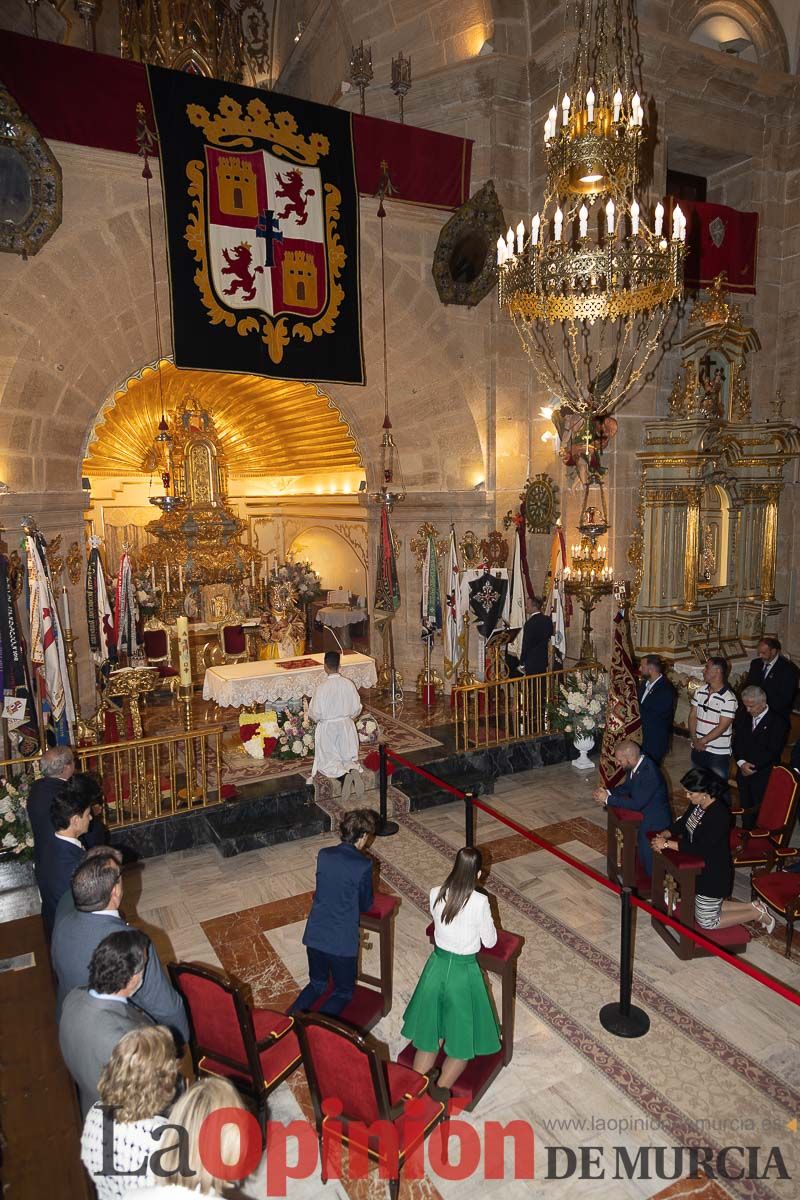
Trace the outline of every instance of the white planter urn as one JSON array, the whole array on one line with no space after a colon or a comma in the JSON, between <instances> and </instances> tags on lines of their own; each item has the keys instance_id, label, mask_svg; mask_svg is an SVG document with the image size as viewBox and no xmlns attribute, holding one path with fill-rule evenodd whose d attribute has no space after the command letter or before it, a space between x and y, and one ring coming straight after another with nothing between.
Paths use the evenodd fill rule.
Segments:
<instances>
[{"instance_id":1,"label":"white planter urn","mask_svg":"<svg viewBox=\"0 0 800 1200\"><path fill-rule=\"evenodd\" d=\"M572 761L572 766L579 770L593 770L595 765L588 756L589 752L594 746L594 738L590 736L583 736L573 735L573 744L579 753L579 757Z\"/></svg>"}]
</instances>

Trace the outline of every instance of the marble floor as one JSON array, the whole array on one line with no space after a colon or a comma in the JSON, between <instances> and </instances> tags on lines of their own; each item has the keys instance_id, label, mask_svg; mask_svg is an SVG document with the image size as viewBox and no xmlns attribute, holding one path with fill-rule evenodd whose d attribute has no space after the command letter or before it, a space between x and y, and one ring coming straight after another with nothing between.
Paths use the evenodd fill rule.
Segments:
<instances>
[{"instance_id":1,"label":"marble floor","mask_svg":"<svg viewBox=\"0 0 800 1200\"><path fill-rule=\"evenodd\" d=\"M430 1197L589 1195L593 1197L740 1196L764 1197L796 1195L796 1183L779 1179L774 1163L765 1179L666 1182L689 1171L667 1153L658 1179L653 1164L657 1146L760 1146L759 1169L763 1172L771 1148L776 1145L790 1175L800 1173L800 1135L791 1126L800 1114L800 1043L796 1008L722 962L709 960L680 964L644 920L637 925L634 1000L650 1014L651 1033L635 1042L616 1039L605 1032L596 1017L601 1005L617 998L618 902L614 895L481 813L476 835L492 865L486 888L495 897L502 925L526 938L519 965L514 1059L467 1121L481 1133L485 1122L521 1120L533 1126L536 1142L536 1180L514 1180L510 1156L504 1180L485 1179L481 1170L465 1181L444 1180L429 1168L425 1181L406 1184L403 1194ZM162 954L221 966L250 986L254 1003L283 1007L305 980L306 967L301 935L313 888L315 853L332 839L329 835L222 860L205 848L150 861L130 879L126 905L155 938ZM463 810L456 804L399 817L400 834L375 844L383 885L402 897L396 926L394 1008L374 1032L394 1056L402 1047L402 1014L426 958L427 888L444 877L463 836ZM604 828L590 794L595 780L565 764L498 780L492 804L580 860L604 872ZM748 948L747 960L796 987L800 982L800 952L783 959L781 927L769 938L759 933ZM378 1180L321 1183L317 1176L287 1183L289 1196L380 1196ZM309 1112L306 1080L298 1071L273 1095L272 1119L289 1121ZM598 1147L594 1179L546 1177L564 1171L569 1155L546 1152L558 1145L581 1154L581 1147ZM637 1149L651 1146L650 1178L615 1178L620 1146L634 1159ZM685 764L685 748L679 743L667 771L677 781ZM264 1195L264 1178L249 1181L246 1195ZM736 886L744 898L748 885L744 878Z\"/></svg>"},{"instance_id":2,"label":"marble floor","mask_svg":"<svg viewBox=\"0 0 800 1200\"><path fill-rule=\"evenodd\" d=\"M800 1039L797 1008L719 960L680 963L643 919L636 929L634 1000L650 1014L651 1028L647 1037L630 1041L613 1038L599 1025L598 1009L618 997L618 899L605 889L484 814L478 814L477 839L491 865L486 887L495 901L502 926L526 939L519 962L514 1057L473 1113L462 1118L483 1138L488 1122L524 1121L535 1132L535 1179L515 1179L511 1142L507 1143L503 1179L487 1178L482 1164L468 1179L443 1178L426 1157L426 1177L403 1183L402 1200L584 1196L612 1200L630 1197L752 1197L756 1200L796 1196L800 1161ZM335 836L326 835L224 859L205 847L150 860L126 876L125 912L152 935L162 956L221 966L248 986L254 1003L283 1008L307 978L301 934L312 895L316 853ZM464 835L461 803L409 814L396 796L400 833L375 843L382 887L401 896L395 935L393 1011L376 1026L373 1036L394 1055L402 1048L402 1015L429 951L426 936L428 888L443 879ZM565 764L498 779L492 805L603 874L606 867L603 817L590 797L596 776ZM785 960L781 925L771 937L758 933L748 947L747 960L794 987L800 986L800 946ZM333 1196L367 1200L388 1194L378 1177L322 1182L316 1174L286 1182L289 1197ZM304 1075L298 1070L271 1097L271 1119L286 1122L310 1117L309 1095ZM688 1154L681 1160L674 1147L707 1146L713 1163L722 1146L759 1147L744 1160L734 1151L722 1162L731 1178L691 1179ZM686 745L678 741L666 771L676 783L686 765ZM265 1163L243 1189L249 1198L268 1194ZM746 897L747 878L740 879L736 891ZM780 1179L780 1164L792 1178Z\"/></svg>"}]
</instances>

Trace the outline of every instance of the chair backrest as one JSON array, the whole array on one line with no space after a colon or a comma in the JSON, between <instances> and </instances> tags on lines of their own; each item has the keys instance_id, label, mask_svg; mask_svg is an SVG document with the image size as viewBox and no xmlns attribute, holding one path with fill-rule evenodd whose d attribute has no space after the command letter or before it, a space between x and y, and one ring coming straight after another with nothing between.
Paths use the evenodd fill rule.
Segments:
<instances>
[{"instance_id":1,"label":"chair backrest","mask_svg":"<svg viewBox=\"0 0 800 1200\"><path fill-rule=\"evenodd\" d=\"M237 986L223 975L207 968L185 963L169 963L169 970L174 986L184 998L188 1010L196 1057L207 1056L237 1067L241 1071L259 1077L258 1060L251 1014Z\"/></svg>"},{"instance_id":2,"label":"chair backrest","mask_svg":"<svg viewBox=\"0 0 800 1200\"><path fill-rule=\"evenodd\" d=\"M799 783L797 777L791 769L781 766L776 766L772 768L765 793L760 805L757 818L757 827L767 830L777 830L787 825L792 817L797 801Z\"/></svg>"},{"instance_id":3,"label":"chair backrest","mask_svg":"<svg viewBox=\"0 0 800 1200\"><path fill-rule=\"evenodd\" d=\"M165 659L169 656L169 641L167 631L163 629L145 629L143 632L143 642L146 657L150 660Z\"/></svg>"},{"instance_id":4,"label":"chair backrest","mask_svg":"<svg viewBox=\"0 0 800 1200\"><path fill-rule=\"evenodd\" d=\"M329 1018L310 1013L300 1015L297 1024L307 1077L317 1112L326 1100L335 1099L342 1104L341 1119L368 1123L389 1118L389 1103L383 1068L375 1050L369 1048L360 1034Z\"/></svg>"},{"instance_id":5,"label":"chair backrest","mask_svg":"<svg viewBox=\"0 0 800 1200\"><path fill-rule=\"evenodd\" d=\"M246 640L243 626L240 624L235 625L223 625L222 630L223 650L225 654L230 654L235 655L244 653L246 649Z\"/></svg>"}]
</instances>

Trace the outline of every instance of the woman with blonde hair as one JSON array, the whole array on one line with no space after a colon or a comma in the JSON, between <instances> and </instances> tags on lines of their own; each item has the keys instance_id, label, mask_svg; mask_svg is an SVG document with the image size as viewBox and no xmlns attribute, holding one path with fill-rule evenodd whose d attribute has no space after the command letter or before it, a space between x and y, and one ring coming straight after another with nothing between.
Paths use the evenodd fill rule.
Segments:
<instances>
[{"instance_id":1,"label":"woman with blonde hair","mask_svg":"<svg viewBox=\"0 0 800 1200\"><path fill-rule=\"evenodd\" d=\"M148 1187L135 1193L136 1200L176 1200L179 1195L205 1196L221 1198L232 1184L211 1174L201 1141L201 1134L205 1120L220 1109L246 1110L246 1106L232 1084L221 1078L212 1077L196 1080L170 1109L168 1120L169 1128L158 1142L159 1158L158 1187L150 1178ZM226 1163L231 1164L251 1159L250 1147L240 1145L240 1129L229 1121L213 1137L213 1153ZM254 1117L246 1124L258 1141L260 1161L261 1131Z\"/></svg>"},{"instance_id":2,"label":"woman with blonde hair","mask_svg":"<svg viewBox=\"0 0 800 1200\"><path fill-rule=\"evenodd\" d=\"M136 1172L158 1144L153 1135L165 1121L163 1114L174 1100L178 1081L178 1066L172 1034L164 1026L147 1026L132 1030L123 1036L113 1051L98 1083L99 1100L87 1113L81 1141L82 1160L96 1187L98 1200L115 1200L128 1194L132 1188L143 1188L150 1182L145 1172L138 1177L134 1174L104 1174L103 1138L104 1134L104 1108L106 1112L106 1127L113 1139L113 1169L117 1172Z\"/></svg>"}]
</instances>

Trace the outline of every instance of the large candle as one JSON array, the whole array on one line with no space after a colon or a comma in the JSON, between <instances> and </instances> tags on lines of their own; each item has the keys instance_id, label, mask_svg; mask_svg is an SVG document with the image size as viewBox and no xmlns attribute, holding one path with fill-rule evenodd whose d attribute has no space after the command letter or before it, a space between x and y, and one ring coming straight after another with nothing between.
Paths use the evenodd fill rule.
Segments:
<instances>
[{"instance_id":1,"label":"large candle","mask_svg":"<svg viewBox=\"0 0 800 1200\"><path fill-rule=\"evenodd\" d=\"M178 641L179 673L179 682L181 687L190 689L192 685L191 662L189 642L188 619L185 615L177 616L176 624Z\"/></svg>"},{"instance_id":2,"label":"large candle","mask_svg":"<svg viewBox=\"0 0 800 1200\"><path fill-rule=\"evenodd\" d=\"M168 561L165 561L165 577L166 593L169 594L170 592L170 572L169 565Z\"/></svg>"},{"instance_id":3,"label":"large candle","mask_svg":"<svg viewBox=\"0 0 800 1200\"><path fill-rule=\"evenodd\" d=\"M67 591L65 585L62 589L63 611L64 628L71 630L71 623L70 614Z\"/></svg>"}]
</instances>

